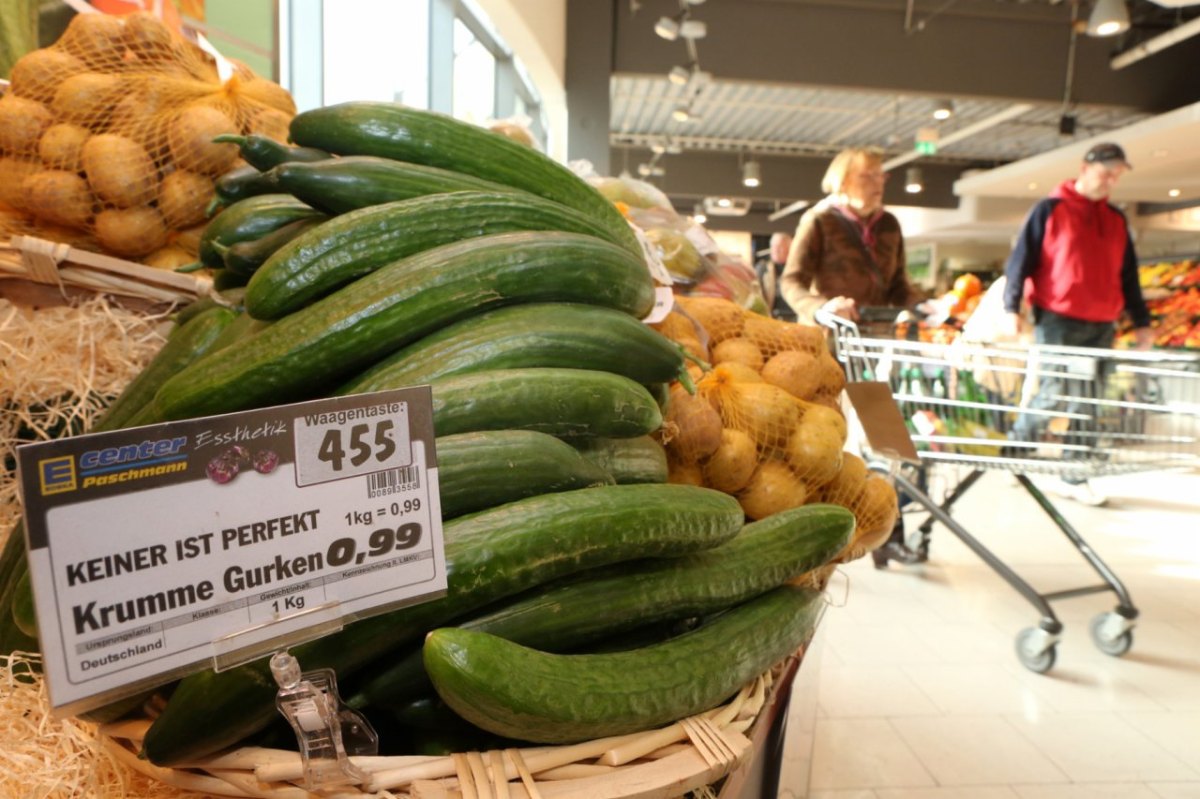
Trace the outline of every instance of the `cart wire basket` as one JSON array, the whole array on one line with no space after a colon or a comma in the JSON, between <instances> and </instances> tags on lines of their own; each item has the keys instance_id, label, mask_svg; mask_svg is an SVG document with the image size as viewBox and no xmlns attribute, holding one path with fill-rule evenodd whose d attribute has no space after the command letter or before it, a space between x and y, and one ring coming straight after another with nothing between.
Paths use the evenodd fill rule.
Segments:
<instances>
[{"instance_id":1,"label":"cart wire basket","mask_svg":"<svg viewBox=\"0 0 1200 799\"><path fill-rule=\"evenodd\" d=\"M942 344L864 336L857 324L825 313L817 321L832 329L835 353L851 382L887 382L919 455L919 464L904 463L893 453L867 452L872 468L892 474L898 489L929 514L910 540L918 562L927 560L932 523L941 522L1040 613L1040 623L1017 634L1016 651L1022 665L1041 674L1053 667L1063 626L1050 605L1055 600L1111 591L1118 598L1115 610L1098 614L1090 624L1091 639L1102 652L1119 657L1131 648L1137 611L1124 585L1028 475L1047 475L1077 485L1093 477L1151 471L1193 469L1200 465L1200 357L1184 353L976 343L963 340ZM988 469L1010 471L1100 577L1101 583L1052 592L1039 592L951 516L952 506ZM952 485L939 503L930 497L925 487L928 473L941 470Z\"/></svg>"}]
</instances>

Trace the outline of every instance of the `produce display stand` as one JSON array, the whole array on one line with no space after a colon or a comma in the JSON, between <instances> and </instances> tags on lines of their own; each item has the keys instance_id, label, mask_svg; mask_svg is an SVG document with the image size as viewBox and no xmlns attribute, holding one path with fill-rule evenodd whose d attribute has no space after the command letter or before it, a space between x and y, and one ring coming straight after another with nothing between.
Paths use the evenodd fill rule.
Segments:
<instances>
[{"instance_id":1,"label":"produce display stand","mask_svg":"<svg viewBox=\"0 0 1200 799\"><path fill-rule=\"evenodd\" d=\"M746 686L727 704L660 729L569 745L458 753L446 756L353 757L352 762L370 775L370 784L324 794L339 799L397 796L428 799L569 797L573 799L669 799L713 784L751 764L785 712L790 686L803 657L803 648ZM102 726L98 734L103 750L133 770L179 788L222 796L289 799L315 796L303 788L303 772L299 753L273 749L240 748L182 768L160 769L137 757L140 741L150 723L146 718ZM757 795L721 791L721 798ZM729 789L745 787L744 774Z\"/></svg>"},{"instance_id":2,"label":"produce display stand","mask_svg":"<svg viewBox=\"0 0 1200 799\"><path fill-rule=\"evenodd\" d=\"M984 345L960 341L948 345L864 337L853 323L828 315L821 321L834 329L838 357L846 366L849 381L887 381L904 419L928 422L912 435L922 465L936 470L966 466L966 473L939 504L902 468L893 469L896 486L931 514L918 529L914 546L920 560L927 558L932 522L941 522L1038 611L1040 624L1023 630L1016 637L1016 652L1023 665L1041 674L1053 667L1063 625L1050 606L1052 601L1096 593L1113 592L1118 603L1114 610L1097 615L1089 625L1093 642L1104 653L1118 657L1130 649L1137 610L1123 583L1027 475L1040 474L1075 479L1171 469L1193 469L1200 464L1200 357L1176 353L1038 346ZM1044 593L1035 589L951 515L952 505L989 469L1010 471L1102 580L1097 584ZM1031 438L1014 429L1021 418L1039 417L1045 431ZM1041 398L1051 402L1031 403L1041 382ZM890 460L886 453L871 453L877 462ZM978 391L963 391L974 382Z\"/></svg>"}]
</instances>

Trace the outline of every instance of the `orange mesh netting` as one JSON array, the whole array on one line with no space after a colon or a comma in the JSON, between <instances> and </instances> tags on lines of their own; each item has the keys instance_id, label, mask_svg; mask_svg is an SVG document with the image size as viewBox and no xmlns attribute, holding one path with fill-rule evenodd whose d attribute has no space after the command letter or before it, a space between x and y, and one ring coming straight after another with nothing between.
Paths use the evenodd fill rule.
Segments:
<instances>
[{"instance_id":1,"label":"orange mesh netting","mask_svg":"<svg viewBox=\"0 0 1200 799\"><path fill-rule=\"evenodd\" d=\"M120 17L96 13L76 15L55 45L28 53L12 66L10 91L0 99L0 239L16 234L36 235L151 263L163 263L155 254L173 245L194 246L196 229L204 224L215 178L234 166L239 156L236 145L211 141L219 133L258 133L283 141L295 109L290 93L239 64L230 80L221 83L213 59L146 11Z\"/></svg>"},{"instance_id":2,"label":"orange mesh netting","mask_svg":"<svg viewBox=\"0 0 1200 799\"><path fill-rule=\"evenodd\" d=\"M827 348L821 328L783 322L753 313L731 301L707 297L677 297L678 309L654 327L694 355L714 365L707 373L690 366L698 391L690 396L681 385L672 386L662 435L669 455L670 481L707 486L736 496L750 519L759 519L792 507L819 501L849 508L856 515L857 529L843 560L860 557L887 539L897 515L896 495L888 479L870 472L861 458L844 450L848 430L838 400L845 383L844 373Z\"/></svg>"}]
</instances>

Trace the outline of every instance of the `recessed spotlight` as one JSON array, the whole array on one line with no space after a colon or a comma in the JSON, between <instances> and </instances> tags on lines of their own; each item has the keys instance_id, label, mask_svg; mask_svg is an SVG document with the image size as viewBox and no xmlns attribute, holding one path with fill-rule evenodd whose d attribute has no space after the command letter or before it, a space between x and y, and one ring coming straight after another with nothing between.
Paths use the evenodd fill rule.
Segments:
<instances>
[{"instance_id":1,"label":"recessed spotlight","mask_svg":"<svg viewBox=\"0 0 1200 799\"><path fill-rule=\"evenodd\" d=\"M717 199L716 204L721 207L727 208L732 206L732 200L727 197L721 197Z\"/></svg>"},{"instance_id":2,"label":"recessed spotlight","mask_svg":"<svg viewBox=\"0 0 1200 799\"><path fill-rule=\"evenodd\" d=\"M706 222L707 218L702 203L695 203L693 214L693 219L695 223L702 225Z\"/></svg>"},{"instance_id":3,"label":"recessed spotlight","mask_svg":"<svg viewBox=\"0 0 1200 799\"><path fill-rule=\"evenodd\" d=\"M954 113L954 105L952 100L946 99L937 101L932 114L933 118L937 120L944 120L950 118Z\"/></svg>"},{"instance_id":4,"label":"recessed spotlight","mask_svg":"<svg viewBox=\"0 0 1200 799\"><path fill-rule=\"evenodd\" d=\"M1167 193L1169 197L1175 198L1180 196L1181 190L1177 188L1171 188Z\"/></svg>"}]
</instances>

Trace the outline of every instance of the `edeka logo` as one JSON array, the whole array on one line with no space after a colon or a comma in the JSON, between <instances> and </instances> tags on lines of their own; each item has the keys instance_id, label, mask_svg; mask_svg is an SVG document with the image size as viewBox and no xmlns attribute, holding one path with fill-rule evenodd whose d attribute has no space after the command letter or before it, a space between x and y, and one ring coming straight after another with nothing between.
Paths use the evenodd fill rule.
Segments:
<instances>
[{"instance_id":1,"label":"edeka logo","mask_svg":"<svg viewBox=\"0 0 1200 799\"><path fill-rule=\"evenodd\" d=\"M69 491L73 491L77 488L75 465L72 457L68 455L39 461L38 466L41 488L41 492L43 496Z\"/></svg>"}]
</instances>

